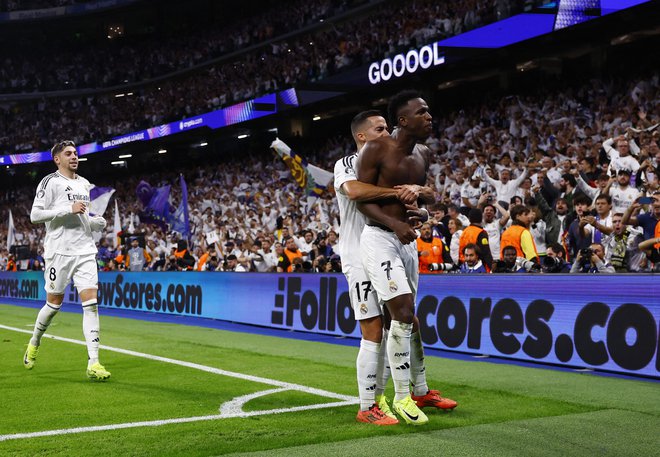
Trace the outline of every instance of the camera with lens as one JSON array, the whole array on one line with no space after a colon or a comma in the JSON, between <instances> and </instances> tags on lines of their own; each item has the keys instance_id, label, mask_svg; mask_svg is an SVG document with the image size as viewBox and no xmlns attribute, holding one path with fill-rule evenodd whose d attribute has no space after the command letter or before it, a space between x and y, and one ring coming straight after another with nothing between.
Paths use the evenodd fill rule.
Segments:
<instances>
[{"instance_id":1,"label":"camera with lens","mask_svg":"<svg viewBox=\"0 0 660 457\"><path fill-rule=\"evenodd\" d=\"M590 260L592 255L593 255L593 250L590 248L582 248L580 252L581 257Z\"/></svg>"},{"instance_id":2,"label":"camera with lens","mask_svg":"<svg viewBox=\"0 0 660 457\"><path fill-rule=\"evenodd\" d=\"M429 271L452 271L457 269L459 268L455 265L451 263L431 263L428 265Z\"/></svg>"},{"instance_id":3,"label":"camera with lens","mask_svg":"<svg viewBox=\"0 0 660 457\"><path fill-rule=\"evenodd\" d=\"M563 261L559 258L546 255L542 260L542 270L546 273L559 273L563 268Z\"/></svg>"},{"instance_id":4,"label":"camera with lens","mask_svg":"<svg viewBox=\"0 0 660 457\"><path fill-rule=\"evenodd\" d=\"M518 269L522 268L523 269L527 272L538 272L541 270L541 266L534 262L528 260L521 257L517 259L516 265Z\"/></svg>"}]
</instances>

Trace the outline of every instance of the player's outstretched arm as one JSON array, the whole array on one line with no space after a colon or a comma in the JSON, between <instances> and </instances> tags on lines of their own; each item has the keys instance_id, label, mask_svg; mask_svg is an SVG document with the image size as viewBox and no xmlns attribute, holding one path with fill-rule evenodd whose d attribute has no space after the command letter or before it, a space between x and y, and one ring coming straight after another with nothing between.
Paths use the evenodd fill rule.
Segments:
<instances>
[{"instance_id":1,"label":"player's outstretched arm","mask_svg":"<svg viewBox=\"0 0 660 457\"><path fill-rule=\"evenodd\" d=\"M398 193L396 189L381 187L366 183L356 180L348 181L342 184L342 189L349 199L355 201L364 202L380 200L392 198L396 198Z\"/></svg>"}]
</instances>

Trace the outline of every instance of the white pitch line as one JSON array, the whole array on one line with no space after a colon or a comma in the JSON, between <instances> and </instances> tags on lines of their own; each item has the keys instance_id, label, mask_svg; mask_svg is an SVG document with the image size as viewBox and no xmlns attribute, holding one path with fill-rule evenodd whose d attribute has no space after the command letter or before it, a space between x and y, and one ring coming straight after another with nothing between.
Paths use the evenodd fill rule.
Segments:
<instances>
[{"instance_id":1,"label":"white pitch line","mask_svg":"<svg viewBox=\"0 0 660 457\"><path fill-rule=\"evenodd\" d=\"M214 415L114 424L53 430L37 432L0 435L0 442L10 440L81 433L142 427L151 427L172 424L185 423L233 418L243 418L255 416L347 406L358 403L358 398L301 385L219 369L198 364L104 345L100 345L101 349L199 370L215 374L276 386L278 388L238 397L220 406L220 414ZM270 394L287 390L294 390L328 398L338 399L343 401L336 402L259 411L242 412L242 405L251 399ZM84 341L46 334L44 337L80 345L87 345ZM0 324L0 328L23 333L31 334L34 332Z\"/></svg>"},{"instance_id":2,"label":"white pitch line","mask_svg":"<svg viewBox=\"0 0 660 457\"><path fill-rule=\"evenodd\" d=\"M211 373L274 386L291 390L296 390L320 396L347 401L358 401L357 397L349 396L297 384L289 383L276 380L229 371L190 362L133 351L104 345L100 345L101 349L124 354L172 364L203 371ZM46 334L43 336L56 340L85 346L86 342L78 340ZM0 328L30 334L34 332L0 324Z\"/></svg>"},{"instance_id":3,"label":"white pitch line","mask_svg":"<svg viewBox=\"0 0 660 457\"><path fill-rule=\"evenodd\" d=\"M222 414L190 417L160 420L115 424L44 431L40 432L24 433L5 435L0 435L0 442L11 440L63 435L72 434L114 430L143 427L153 427L165 425L206 421L234 418L244 418L263 415L278 414L284 413L354 405L354 401L344 401L342 402L337 402L268 410L245 412L239 412L232 414Z\"/></svg>"}]
</instances>

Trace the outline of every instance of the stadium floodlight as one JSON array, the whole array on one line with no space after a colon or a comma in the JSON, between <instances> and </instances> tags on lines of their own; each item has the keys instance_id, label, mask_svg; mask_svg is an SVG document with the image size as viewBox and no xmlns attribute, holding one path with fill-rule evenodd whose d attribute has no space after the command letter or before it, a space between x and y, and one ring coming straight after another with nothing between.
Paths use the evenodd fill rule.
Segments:
<instances>
[{"instance_id":1,"label":"stadium floodlight","mask_svg":"<svg viewBox=\"0 0 660 457\"><path fill-rule=\"evenodd\" d=\"M125 154L123 155L119 155L118 158L120 159L131 158L132 156L132 154Z\"/></svg>"},{"instance_id":2,"label":"stadium floodlight","mask_svg":"<svg viewBox=\"0 0 660 457\"><path fill-rule=\"evenodd\" d=\"M321 120L321 116L320 115L316 115L314 116L313 116L312 120L315 121Z\"/></svg>"},{"instance_id":3,"label":"stadium floodlight","mask_svg":"<svg viewBox=\"0 0 660 457\"><path fill-rule=\"evenodd\" d=\"M240 139L244 139L249 137L249 135L247 134L240 134L242 135L238 135L237 138Z\"/></svg>"},{"instance_id":4,"label":"stadium floodlight","mask_svg":"<svg viewBox=\"0 0 660 457\"><path fill-rule=\"evenodd\" d=\"M202 142L198 145L201 147L204 147L208 145L208 143L206 142Z\"/></svg>"},{"instance_id":5,"label":"stadium floodlight","mask_svg":"<svg viewBox=\"0 0 660 457\"><path fill-rule=\"evenodd\" d=\"M159 154L163 154L167 153L167 150L165 149L159 149L158 152Z\"/></svg>"},{"instance_id":6,"label":"stadium floodlight","mask_svg":"<svg viewBox=\"0 0 660 457\"><path fill-rule=\"evenodd\" d=\"M122 160L118 161L113 161L112 160L111 165L120 166L126 164L126 161Z\"/></svg>"},{"instance_id":7,"label":"stadium floodlight","mask_svg":"<svg viewBox=\"0 0 660 457\"><path fill-rule=\"evenodd\" d=\"M79 162L86 161L89 159L85 157L79 157L78 160Z\"/></svg>"},{"instance_id":8,"label":"stadium floodlight","mask_svg":"<svg viewBox=\"0 0 660 457\"><path fill-rule=\"evenodd\" d=\"M124 97L126 95L123 93L119 93L121 94L116 94L115 97L116 98Z\"/></svg>"}]
</instances>

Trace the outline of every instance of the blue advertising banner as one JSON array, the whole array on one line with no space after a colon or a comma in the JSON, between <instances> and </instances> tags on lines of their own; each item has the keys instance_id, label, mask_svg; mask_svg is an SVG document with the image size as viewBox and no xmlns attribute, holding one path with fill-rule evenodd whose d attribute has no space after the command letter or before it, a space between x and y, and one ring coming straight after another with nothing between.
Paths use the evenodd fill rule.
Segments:
<instances>
[{"instance_id":1,"label":"blue advertising banner","mask_svg":"<svg viewBox=\"0 0 660 457\"><path fill-rule=\"evenodd\" d=\"M582 367L660 378L659 339L660 305L660 278L656 275L421 275L417 309L422 339L426 347L577 367ZM262 326L360 338L359 328L354 320L344 276L334 274L317 274L185 273L100 273L98 298L101 307L210 318ZM15 273L1 272L0 277L0 298L45 300L44 279L42 273ZM80 302L72 286L64 298L67 303Z\"/></svg>"}]
</instances>

